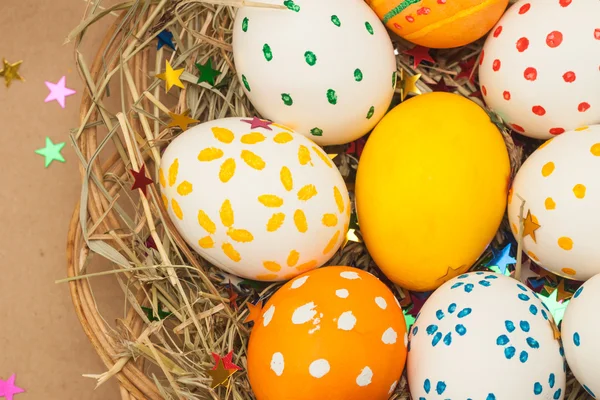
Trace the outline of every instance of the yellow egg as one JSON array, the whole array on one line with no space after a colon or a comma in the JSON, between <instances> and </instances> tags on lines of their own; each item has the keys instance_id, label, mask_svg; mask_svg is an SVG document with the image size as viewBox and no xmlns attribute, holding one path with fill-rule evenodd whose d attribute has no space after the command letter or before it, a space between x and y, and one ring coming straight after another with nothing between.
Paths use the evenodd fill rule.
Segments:
<instances>
[{"instance_id":1,"label":"yellow egg","mask_svg":"<svg viewBox=\"0 0 600 400\"><path fill-rule=\"evenodd\" d=\"M501 134L484 110L470 100L458 95L436 92L415 97L394 108L376 127L368 140L359 163L356 187L356 198L359 223L365 243L375 262L392 281L410 290L425 291L434 289L453 277L464 272L475 262L492 240L501 222L505 210L510 170L508 154Z\"/></svg>"}]
</instances>

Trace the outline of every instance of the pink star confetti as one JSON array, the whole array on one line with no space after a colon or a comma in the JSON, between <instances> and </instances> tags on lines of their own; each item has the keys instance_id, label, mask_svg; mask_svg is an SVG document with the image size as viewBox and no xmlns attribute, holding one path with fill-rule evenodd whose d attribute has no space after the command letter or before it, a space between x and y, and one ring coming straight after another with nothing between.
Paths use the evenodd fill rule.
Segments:
<instances>
[{"instance_id":1,"label":"pink star confetti","mask_svg":"<svg viewBox=\"0 0 600 400\"><path fill-rule=\"evenodd\" d=\"M0 378L0 397L4 397L8 400L13 400L13 395L25 392L25 390L15 385L14 380L15 382L15 373L9 379L5 381Z\"/></svg>"},{"instance_id":2,"label":"pink star confetti","mask_svg":"<svg viewBox=\"0 0 600 400\"><path fill-rule=\"evenodd\" d=\"M76 93L76 91L66 87L66 76L63 76L56 84L46 81L45 83L49 90L50 90L50 94L46 97L45 101L46 103L55 100L56 100L64 110L65 106L65 101L66 97L70 96Z\"/></svg>"},{"instance_id":3,"label":"pink star confetti","mask_svg":"<svg viewBox=\"0 0 600 400\"><path fill-rule=\"evenodd\" d=\"M251 119L245 120L240 120L243 122L247 123L251 125L250 129L263 128L267 130L272 130L272 129L269 125L273 124L272 123L272 122L265 120L261 120L255 116L250 120Z\"/></svg>"}]
</instances>

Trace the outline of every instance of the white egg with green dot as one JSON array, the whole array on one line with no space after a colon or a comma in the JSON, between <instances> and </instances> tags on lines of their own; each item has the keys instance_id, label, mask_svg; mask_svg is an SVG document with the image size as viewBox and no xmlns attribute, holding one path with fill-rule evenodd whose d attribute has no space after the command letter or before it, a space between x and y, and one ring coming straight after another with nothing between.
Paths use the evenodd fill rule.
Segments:
<instances>
[{"instance_id":1,"label":"white egg with green dot","mask_svg":"<svg viewBox=\"0 0 600 400\"><path fill-rule=\"evenodd\" d=\"M447 282L435 291L423 306L410 332L408 350L408 361L407 372L412 398L422 400L447 399L508 400L519 399L562 400L565 394L566 367L560 342L554 335L549 312L535 293L516 280L496 273L480 271L461 275Z\"/></svg>"},{"instance_id":2,"label":"white egg with green dot","mask_svg":"<svg viewBox=\"0 0 600 400\"><path fill-rule=\"evenodd\" d=\"M600 273L586 281L575 293L566 310L561 327L562 337L566 359L571 370L584 389L593 397L597 399L600 394L600 381L597 374L600 369L600 320L597 315L600 307Z\"/></svg>"},{"instance_id":3,"label":"white egg with green dot","mask_svg":"<svg viewBox=\"0 0 600 400\"><path fill-rule=\"evenodd\" d=\"M361 0L267 0L274 8L244 6L237 11L233 35L234 60L238 76L249 99L262 116L289 127L323 145L345 144L367 134L387 112L396 86L396 62L393 46L386 30L374 12Z\"/></svg>"}]
</instances>

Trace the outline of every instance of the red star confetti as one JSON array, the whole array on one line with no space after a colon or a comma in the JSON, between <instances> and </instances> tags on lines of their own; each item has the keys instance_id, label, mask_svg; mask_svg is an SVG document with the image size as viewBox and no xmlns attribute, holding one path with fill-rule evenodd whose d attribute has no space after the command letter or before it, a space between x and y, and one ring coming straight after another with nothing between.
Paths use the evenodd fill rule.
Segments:
<instances>
[{"instance_id":1,"label":"red star confetti","mask_svg":"<svg viewBox=\"0 0 600 400\"><path fill-rule=\"evenodd\" d=\"M15 379L16 377L14 373L9 379L5 381L0 378L0 397L4 397L8 400L13 400L13 395L25 392L25 390L15 385Z\"/></svg>"},{"instance_id":2,"label":"red star confetti","mask_svg":"<svg viewBox=\"0 0 600 400\"><path fill-rule=\"evenodd\" d=\"M417 45L411 49L403 51L403 53L413 57L413 68L417 68L422 61L428 61L435 65L435 60L431 57L429 53L430 49L429 48Z\"/></svg>"},{"instance_id":3,"label":"red star confetti","mask_svg":"<svg viewBox=\"0 0 600 400\"><path fill-rule=\"evenodd\" d=\"M364 137L361 138L353 142L351 142L346 152L346 153L350 155L354 155L358 158L360 158L366 144L367 139Z\"/></svg>"},{"instance_id":4,"label":"red star confetti","mask_svg":"<svg viewBox=\"0 0 600 400\"><path fill-rule=\"evenodd\" d=\"M131 190L140 189L145 197L146 193L147 186L154 183L152 179L148 178L145 173L145 165L142 165L140 171L129 170L134 178L134 182Z\"/></svg>"},{"instance_id":5,"label":"red star confetti","mask_svg":"<svg viewBox=\"0 0 600 400\"><path fill-rule=\"evenodd\" d=\"M261 300L255 305L251 303L247 303L249 314L244 321L244 323L253 322L257 322L259 318L260 318L262 314L262 311L263 301Z\"/></svg>"},{"instance_id":6,"label":"red star confetti","mask_svg":"<svg viewBox=\"0 0 600 400\"><path fill-rule=\"evenodd\" d=\"M236 311L238 310L238 306L237 301L238 295L236 291L235 291L231 282L230 280L227 289L227 290L229 297L229 303L232 308Z\"/></svg>"},{"instance_id":7,"label":"red star confetti","mask_svg":"<svg viewBox=\"0 0 600 400\"><path fill-rule=\"evenodd\" d=\"M430 84L428 85L432 91L437 92L446 92L450 93L457 89L457 87L452 85L447 85L443 77L441 77L438 82L434 84Z\"/></svg>"},{"instance_id":8,"label":"red star confetti","mask_svg":"<svg viewBox=\"0 0 600 400\"><path fill-rule=\"evenodd\" d=\"M472 57L471 59L464 61L460 62L459 65L461 69L460 73L457 75L456 80L458 80L464 77L468 78L469 82L473 83L475 78L474 70L476 62L476 57Z\"/></svg>"},{"instance_id":9,"label":"red star confetti","mask_svg":"<svg viewBox=\"0 0 600 400\"><path fill-rule=\"evenodd\" d=\"M410 294L413 306L407 313L416 318L417 315L420 311L425 302L428 298L430 293L419 293L418 295L412 292Z\"/></svg>"},{"instance_id":10,"label":"red star confetti","mask_svg":"<svg viewBox=\"0 0 600 400\"><path fill-rule=\"evenodd\" d=\"M241 122L243 122L247 123L251 125L250 129L254 129L261 128L268 130L272 130L272 129L269 125L273 124L272 123L272 122L265 120L261 120L255 116L251 119L241 120Z\"/></svg>"},{"instance_id":11,"label":"red star confetti","mask_svg":"<svg viewBox=\"0 0 600 400\"><path fill-rule=\"evenodd\" d=\"M222 361L223 365L226 370L233 370L242 371L243 369L235 364L234 364L232 360L233 354L233 350L223 357L215 353L212 353L212 356L215 362L215 366L211 369L216 371L219 361Z\"/></svg>"}]
</instances>

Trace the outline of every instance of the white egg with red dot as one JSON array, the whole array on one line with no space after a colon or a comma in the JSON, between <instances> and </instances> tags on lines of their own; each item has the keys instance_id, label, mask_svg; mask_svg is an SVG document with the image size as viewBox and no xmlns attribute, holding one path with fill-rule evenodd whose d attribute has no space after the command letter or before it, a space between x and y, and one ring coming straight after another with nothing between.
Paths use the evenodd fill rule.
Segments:
<instances>
[{"instance_id":1,"label":"white egg with red dot","mask_svg":"<svg viewBox=\"0 0 600 400\"><path fill-rule=\"evenodd\" d=\"M600 305L600 275L596 275L584 283L574 294L566 310L561 327L562 338L566 359L571 370L584 389L595 398L600 394L600 380L598 380L598 372L600 368L600 319L596 318Z\"/></svg>"},{"instance_id":2,"label":"white egg with red dot","mask_svg":"<svg viewBox=\"0 0 600 400\"><path fill-rule=\"evenodd\" d=\"M510 7L488 36L480 60L479 73L481 88L486 104L516 131L532 138L548 138L579 127L600 122L600 0L549 0L539 1L521 0Z\"/></svg>"},{"instance_id":3,"label":"white egg with red dot","mask_svg":"<svg viewBox=\"0 0 600 400\"><path fill-rule=\"evenodd\" d=\"M592 125L567 132L552 139L544 144L531 155L520 168L509 191L508 204L508 215L512 232L517 239L523 236L523 250L535 263L552 272L570 279L585 280L600 272L600 247L597 242L600 235L600 125ZM521 207L523 203L523 227L521 229Z\"/></svg>"}]
</instances>

